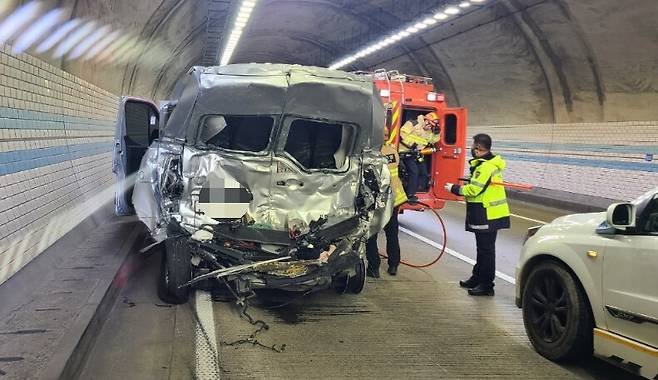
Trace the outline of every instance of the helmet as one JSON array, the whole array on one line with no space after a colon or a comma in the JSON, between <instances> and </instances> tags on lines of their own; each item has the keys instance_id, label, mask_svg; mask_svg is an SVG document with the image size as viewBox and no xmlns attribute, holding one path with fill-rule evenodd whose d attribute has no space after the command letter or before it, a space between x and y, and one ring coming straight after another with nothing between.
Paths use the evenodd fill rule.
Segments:
<instances>
[{"instance_id":1,"label":"helmet","mask_svg":"<svg viewBox=\"0 0 658 380\"><path fill-rule=\"evenodd\" d=\"M440 130L440 119L439 115L435 112L431 112L425 115L424 114L424 119L427 125L432 129L433 133L439 134Z\"/></svg>"}]
</instances>

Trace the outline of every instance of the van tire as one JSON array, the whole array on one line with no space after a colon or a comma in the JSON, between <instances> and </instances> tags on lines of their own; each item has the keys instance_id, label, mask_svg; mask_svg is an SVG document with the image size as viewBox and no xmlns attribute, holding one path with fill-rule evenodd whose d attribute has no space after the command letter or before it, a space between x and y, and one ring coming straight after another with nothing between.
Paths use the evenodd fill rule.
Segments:
<instances>
[{"instance_id":1,"label":"van tire","mask_svg":"<svg viewBox=\"0 0 658 380\"><path fill-rule=\"evenodd\" d=\"M575 275L563 265L555 261L543 261L532 268L522 290L522 311L524 324L528 338L537 352L543 356L553 361L565 361L581 359L592 355L593 349L593 317L587 297L581 285Z\"/></svg>"},{"instance_id":2,"label":"van tire","mask_svg":"<svg viewBox=\"0 0 658 380\"><path fill-rule=\"evenodd\" d=\"M353 276L349 276L346 274L340 274L335 276L333 280L333 286L336 291L340 294L350 293L355 294L359 294L363 289L365 284L366 276L366 267L364 259L359 259L355 267L355 273Z\"/></svg>"},{"instance_id":3,"label":"van tire","mask_svg":"<svg viewBox=\"0 0 658 380\"><path fill-rule=\"evenodd\" d=\"M183 304L187 302L189 297L189 287L179 287L191 280L191 257L189 248L184 239L180 238L173 238L165 240L164 249L161 256L161 265L158 283L158 296L163 301L172 304Z\"/></svg>"}]
</instances>

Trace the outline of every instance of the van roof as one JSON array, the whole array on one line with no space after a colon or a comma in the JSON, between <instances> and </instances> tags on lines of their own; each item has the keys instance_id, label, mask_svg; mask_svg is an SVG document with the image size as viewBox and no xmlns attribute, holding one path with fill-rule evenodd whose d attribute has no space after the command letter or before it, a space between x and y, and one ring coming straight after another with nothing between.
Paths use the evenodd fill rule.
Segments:
<instances>
[{"instance_id":1,"label":"van roof","mask_svg":"<svg viewBox=\"0 0 658 380\"><path fill-rule=\"evenodd\" d=\"M164 130L166 136L194 142L200 119L205 115L211 114L232 115L293 115L304 118L338 121L358 125L361 133L358 144L364 146L381 146L385 116L385 110L372 80L363 76L325 68L283 64L236 64L227 66L193 67L176 87L172 100L176 101L176 106Z\"/></svg>"}]
</instances>

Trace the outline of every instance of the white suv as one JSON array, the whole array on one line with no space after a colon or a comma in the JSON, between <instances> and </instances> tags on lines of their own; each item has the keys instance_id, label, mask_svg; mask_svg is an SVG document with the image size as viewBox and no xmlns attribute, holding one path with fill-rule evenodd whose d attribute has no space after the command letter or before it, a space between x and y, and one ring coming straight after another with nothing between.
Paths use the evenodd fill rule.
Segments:
<instances>
[{"instance_id":1,"label":"white suv","mask_svg":"<svg viewBox=\"0 0 658 380\"><path fill-rule=\"evenodd\" d=\"M567 360L591 355L592 351L647 378L658 378L658 187L630 203L612 204L606 213L575 214L559 218L546 225L530 229L516 270L516 304L523 309L523 318L527 334L535 349L542 355L552 360Z\"/></svg>"}]
</instances>

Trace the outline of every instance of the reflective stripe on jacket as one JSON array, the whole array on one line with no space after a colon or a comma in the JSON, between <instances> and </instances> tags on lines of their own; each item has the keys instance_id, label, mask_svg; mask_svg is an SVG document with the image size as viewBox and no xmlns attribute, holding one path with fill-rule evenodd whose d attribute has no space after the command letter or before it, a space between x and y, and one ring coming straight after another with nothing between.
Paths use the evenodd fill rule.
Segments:
<instances>
[{"instance_id":1,"label":"reflective stripe on jacket","mask_svg":"<svg viewBox=\"0 0 658 380\"><path fill-rule=\"evenodd\" d=\"M388 166L391 176L391 186L394 198L394 206L396 207L404 203L408 200L401 181L399 177L399 156L397 151L393 145L389 144L384 144L381 151L386 157L388 161Z\"/></svg>"},{"instance_id":2,"label":"reflective stripe on jacket","mask_svg":"<svg viewBox=\"0 0 658 380\"><path fill-rule=\"evenodd\" d=\"M490 153L489 155L480 158L476 158L469 161L470 165L471 177L469 183L462 186L453 186L453 193L464 196L467 206L467 212L466 229L473 232L496 230L510 227L509 219L510 213L504 186L498 185L491 185L491 182L503 183L503 171L506 165L503 159Z\"/></svg>"}]
</instances>

